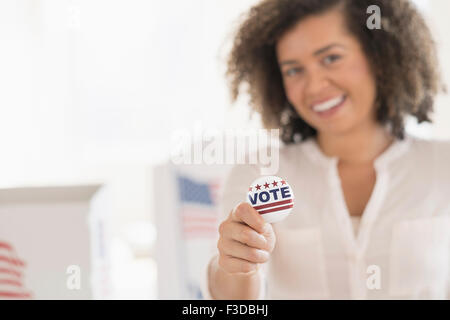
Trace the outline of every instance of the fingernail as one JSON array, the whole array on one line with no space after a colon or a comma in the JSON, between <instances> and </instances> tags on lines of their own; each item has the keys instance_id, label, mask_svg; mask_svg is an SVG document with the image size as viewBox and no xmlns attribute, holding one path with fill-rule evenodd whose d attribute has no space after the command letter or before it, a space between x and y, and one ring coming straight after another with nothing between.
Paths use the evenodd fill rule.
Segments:
<instances>
[{"instance_id":1,"label":"fingernail","mask_svg":"<svg viewBox=\"0 0 450 320\"><path fill-rule=\"evenodd\" d=\"M259 234L260 239L266 244L267 242L266 238L264 236Z\"/></svg>"},{"instance_id":2,"label":"fingernail","mask_svg":"<svg viewBox=\"0 0 450 320\"><path fill-rule=\"evenodd\" d=\"M269 253L267 251L263 250L258 250L260 255L262 258L263 259L268 259L269 257Z\"/></svg>"}]
</instances>

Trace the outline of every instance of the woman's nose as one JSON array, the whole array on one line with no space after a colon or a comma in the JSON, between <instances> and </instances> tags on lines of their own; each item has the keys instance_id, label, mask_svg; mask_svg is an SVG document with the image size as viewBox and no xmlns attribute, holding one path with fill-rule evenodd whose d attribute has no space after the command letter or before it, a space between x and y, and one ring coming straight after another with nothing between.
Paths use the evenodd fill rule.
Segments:
<instances>
[{"instance_id":1,"label":"woman's nose","mask_svg":"<svg viewBox=\"0 0 450 320\"><path fill-rule=\"evenodd\" d=\"M317 69L315 69L307 73L306 81L305 84L304 88L306 96L313 97L321 96L321 93L329 86L329 82L325 74L321 71Z\"/></svg>"}]
</instances>

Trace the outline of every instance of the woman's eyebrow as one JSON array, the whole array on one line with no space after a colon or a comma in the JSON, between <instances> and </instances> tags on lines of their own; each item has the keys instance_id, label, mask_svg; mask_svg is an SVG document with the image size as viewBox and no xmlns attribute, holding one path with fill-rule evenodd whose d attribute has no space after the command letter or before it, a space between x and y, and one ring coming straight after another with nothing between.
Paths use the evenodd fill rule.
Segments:
<instances>
[{"instance_id":1,"label":"woman's eyebrow","mask_svg":"<svg viewBox=\"0 0 450 320\"><path fill-rule=\"evenodd\" d=\"M345 47L344 46L337 43L333 43L326 46L315 51L313 54L315 56L319 55L333 48L334 47L340 47L345 49ZM300 63L296 60L286 60L280 62L280 66L287 65L297 64Z\"/></svg>"},{"instance_id":2,"label":"woman's eyebrow","mask_svg":"<svg viewBox=\"0 0 450 320\"><path fill-rule=\"evenodd\" d=\"M345 49L345 47L344 46L337 43L333 43L331 44L326 46L322 48L317 50L318 51L315 51L313 55L315 55L316 56L321 54L329 50L334 47L340 47Z\"/></svg>"},{"instance_id":3,"label":"woman's eyebrow","mask_svg":"<svg viewBox=\"0 0 450 320\"><path fill-rule=\"evenodd\" d=\"M298 63L296 60L285 60L287 61L282 61L280 62L280 66L285 65L299 64Z\"/></svg>"}]
</instances>

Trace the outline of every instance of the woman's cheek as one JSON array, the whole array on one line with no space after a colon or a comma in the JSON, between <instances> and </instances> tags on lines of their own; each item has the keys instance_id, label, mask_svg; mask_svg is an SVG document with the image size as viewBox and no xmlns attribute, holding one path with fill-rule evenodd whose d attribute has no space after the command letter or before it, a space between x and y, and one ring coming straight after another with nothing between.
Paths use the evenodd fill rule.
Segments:
<instances>
[{"instance_id":1,"label":"woman's cheek","mask_svg":"<svg viewBox=\"0 0 450 320\"><path fill-rule=\"evenodd\" d=\"M374 102L376 93L376 85L374 77L367 63L361 56L360 59L356 59L354 63L350 64L346 73L341 75L342 77L349 88L354 92L350 92L358 102L360 104L368 104L370 105Z\"/></svg>"},{"instance_id":2,"label":"woman's cheek","mask_svg":"<svg viewBox=\"0 0 450 320\"><path fill-rule=\"evenodd\" d=\"M293 105L297 112L304 116L305 110L305 106L303 102L303 98L301 85L298 83L292 82L294 83L291 83L287 84L286 89L287 96L291 104Z\"/></svg>"}]
</instances>

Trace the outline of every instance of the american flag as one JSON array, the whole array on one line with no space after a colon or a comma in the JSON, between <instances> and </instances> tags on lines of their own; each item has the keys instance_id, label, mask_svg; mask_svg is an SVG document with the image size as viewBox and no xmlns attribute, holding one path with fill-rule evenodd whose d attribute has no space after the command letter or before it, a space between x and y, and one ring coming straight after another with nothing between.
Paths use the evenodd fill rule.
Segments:
<instances>
[{"instance_id":1,"label":"american flag","mask_svg":"<svg viewBox=\"0 0 450 320\"><path fill-rule=\"evenodd\" d=\"M0 241L0 300L5 299L32 299L32 294L23 286L23 271L26 265L17 255L11 244L4 241Z\"/></svg>"},{"instance_id":2,"label":"american flag","mask_svg":"<svg viewBox=\"0 0 450 320\"><path fill-rule=\"evenodd\" d=\"M179 195L179 202L181 223L184 237L189 238L215 237L217 233L218 213L217 205L220 191L220 184L214 181L197 181L186 176L178 175L177 180Z\"/></svg>"}]
</instances>

